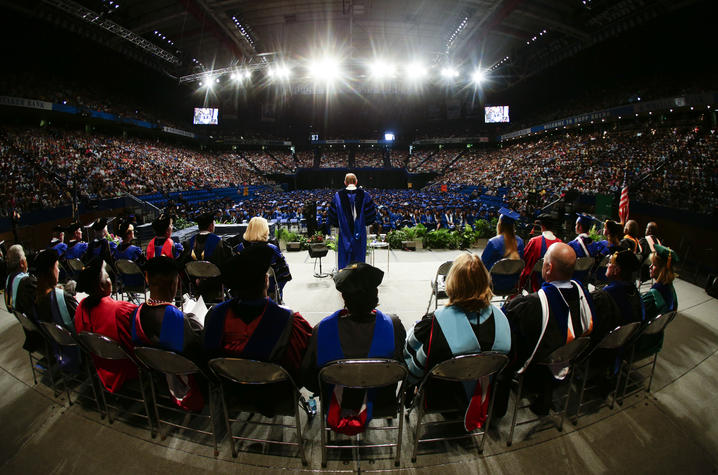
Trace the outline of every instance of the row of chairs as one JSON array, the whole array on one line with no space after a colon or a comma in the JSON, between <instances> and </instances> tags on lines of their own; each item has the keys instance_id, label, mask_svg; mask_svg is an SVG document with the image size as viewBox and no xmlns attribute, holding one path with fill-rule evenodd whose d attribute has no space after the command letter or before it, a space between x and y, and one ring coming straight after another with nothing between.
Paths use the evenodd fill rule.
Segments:
<instances>
[{"instance_id":1,"label":"row of chairs","mask_svg":"<svg viewBox=\"0 0 718 475\"><path fill-rule=\"evenodd\" d=\"M127 413L146 420L153 438L164 425L163 440L172 428L194 431L212 437L214 454L218 455L219 433L215 425L217 417L216 400L220 400L225 429L230 441L233 457L238 455L236 440L296 446L303 464L307 464L300 415L302 407L309 418L308 406L289 373L280 366L270 363L234 358L217 358L210 361L206 370L179 354L155 348L137 347L131 355L120 344L104 336L88 332L73 334L60 325L44 323L39 327L25 315L16 311L15 316L26 330L40 332L46 339L44 358L30 353L34 381L36 368L41 361L57 396L55 375L60 372L70 405L70 383L89 384L92 388L91 397L102 417L113 423L112 410L120 412L121 406L112 404L117 397L139 406L141 410ZM675 312L656 317L643 328L637 323L621 326L612 331L592 349L587 338L579 338L553 352L546 360L536 363L549 367L568 367L568 388L558 428L562 430L564 417L567 413L572 393L579 395L573 422L578 422L583 407L592 356L599 350L623 351L616 384L611 394L611 408L618 399L621 404L627 395L641 390L645 379L637 376L642 368L652 366L645 391L649 391L658 354L648 363L638 367L634 344L640 336L660 333L675 316ZM398 388L391 408L384 408L381 418L398 417L398 425L372 428L382 430L397 430L396 442L369 444L365 443L341 444L330 440L332 430L326 426L326 410L330 396L325 390L320 393L322 466L326 466L328 449L395 447L394 463L398 466L400 461L404 414L407 369L392 359L351 359L336 361L322 368L319 374L319 386L340 385L349 388L366 389L390 386ZM415 462L419 444L467 437L479 438L478 453L483 452L487 430L438 437L429 429L433 426L457 423L451 420L425 421L425 415L438 412L445 413L459 408L425 408L426 391L432 380L467 382L491 378L501 373L508 362L508 356L492 352L462 355L441 363L432 368L421 383L409 409L417 413L411 459ZM279 414L294 417L294 425L278 425L296 431L296 442L254 437L233 433L232 423L251 424L251 416L243 420L231 417L234 410L253 412L253 407L231 407L226 397L229 385L251 386L280 384L285 384L292 389L284 392L289 410ZM209 399L209 413L191 414L208 422L209 427L198 429L181 422L189 413L173 405L162 382L167 374L176 377L196 377L207 383ZM92 356L108 360L129 361L137 366L139 374L138 384L129 384L119 392L109 392L91 370ZM62 367L61 362L52 362L51 345L82 349L85 377L54 370ZM512 444L515 427L537 420L516 421L524 394L523 373L512 378L516 389L508 445ZM495 394L493 390L484 429L491 424ZM179 418L162 417L168 412L178 414ZM255 421L263 425L277 425Z\"/></svg>"}]
</instances>

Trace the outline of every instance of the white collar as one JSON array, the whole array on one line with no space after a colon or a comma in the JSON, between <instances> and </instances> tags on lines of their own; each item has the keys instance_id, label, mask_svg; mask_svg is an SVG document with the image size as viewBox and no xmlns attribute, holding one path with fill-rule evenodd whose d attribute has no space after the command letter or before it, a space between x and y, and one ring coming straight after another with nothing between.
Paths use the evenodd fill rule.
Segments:
<instances>
[{"instance_id":1,"label":"white collar","mask_svg":"<svg viewBox=\"0 0 718 475\"><path fill-rule=\"evenodd\" d=\"M210 234L210 231L201 231L200 230L199 235L205 235Z\"/></svg>"},{"instance_id":2,"label":"white collar","mask_svg":"<svg viewBox=\"0 0 718 475\"><path fill-rule=\"evenodd\" d=\"M346 190L352 191L357 189L356 185L352 184L350 184L346 186Z\"/></svg>"},{"instance_id":3,"label":"white collar","mask_svg":"<svg viewBox=\"0 0 718 475\"><path fill-rule=\"evenodd\" d=\"M547 239L550 240L555 240L556 238L553 232L547 230L547 231L542 232L542 236Z\"/></svg>"},{"instance_id":4,"label":"white collar","mask_svg":"<svg viewBox=\"0 0 718 475\"><path fill-rule=\"evenodd\" d=\"M582 233L577 236L578 237L586 238L591 237L586 233Z\"/></svg>"},{"instance_id":5,"label":"white collar","mask_svg":"<svg viewBox=\"0 0 718 475\"><path fill-rule=\"evenodd\" d=\"M572 288L573 287L571 281L567 280L563 281L553 281L549 283L557 288L562 289Z\"/></svg>"}]
</instances>

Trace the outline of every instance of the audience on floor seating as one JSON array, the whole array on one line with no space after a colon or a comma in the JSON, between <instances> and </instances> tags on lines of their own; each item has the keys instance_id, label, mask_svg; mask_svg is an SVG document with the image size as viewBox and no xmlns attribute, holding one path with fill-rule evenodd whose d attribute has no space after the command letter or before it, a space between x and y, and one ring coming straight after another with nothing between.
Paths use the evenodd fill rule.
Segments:
<instances>
[{"instance_id":1,"label":"audience on floor seating","mask_svg":"<svg viewBox=\"0 0 718 475\"><path fill-rule=\"evenodd\" d=\"M577 258L583 258L587 257L596 259L599 256L601 247L598 244L593 242L593 240L588 234L593 224L594 218L583 214L578 214L575 225L574 230L577 235L577 237L567 243L576 253ZM573 277L574 279L587 284L589 275L592 269L586 271L576 272Z\"/></svg>"},{"instance_id":2,"label":"audience on floor seating","mask_svg":"<svg viewBox=\"0 0 718 475\"><path fill-rule=\"evenodd\" d=\"M256 247L266 248L271 251L271 256L270 265L274 272L276 279L270 278L269 286L268 290L271 296L275 290L275 286L278 286L280 298L283 294L283 290L287 282L293 279L288 265L284 256L281 251L276 245L269 242L269 228L267 220L261 217L253 217L250 221L240 243L236 246L235 251L240 252L244 249Z\"/></svg>"},{"instance_id":3,"label":"audience on floor seating","mask_svg":"<svg viewBox=\"0 0 718 475\"><path fill-rule=\"evenodd\" d=\"M67 229L68 235L72 236L68 243L68 246L64 256L66 260L77 259L81 259L86 253L88 246L87 242L83 241L82 228L81 223L74 222L69 225Z\"/></svg>"},{"instance_id":4,"label":"audience on floor seating","mask_svg":"<svg viewBox=\"0 0 718 475\"><path fill-rule=\"evenodd\" d=\"M624 226L624 236L620 243L621 246L633 252L638 255L641 255L643 252L640 243L640 234L639 225L637 221L633 220L628 220Z\"/></svg>"},{"instance_id":5,"label":"audience on floor seating","mask_svg":"<svg viewBox=\"0 0 718 475\"><path fill-rule=\"evenodd\" d=\"M481 255L481 259L486 269L490 271L494 264L500 260L505 259L524 259L524 243L522 238L516 235L515 224L516 220L520 218L519 214L506 208L499 209L499 218L497 222L496 235L487 242L486 246ZM517 281L513 276L494 275L492 280L494 291L502 291L509 290L516 287Z\"/></svg>"},{"instance_id":6,"label":"audience on floor seating","mask_svg":"<svg viewBox=\"0 0 718 475\"><path fill-rule=\"evenodd\" d=\"M569 369L535 364L544 360L551 352L581 336L589 336L596 341L602 336L597 329L601 328L599 315L595 312L591 296L582 284L570 280L574 270L577 255L566 243L556 242L549 247L544 257L542 272L544 282L538 291L524 296L518 296L507 302L503 310L512 328L512 352L515 358L503 373L501 389L496 398L495 413L498 417L504 414L508 403L511 375L515 372L525 372L525 388L538 395L531 406L532 411L539 415L547 414L552 406L553 389L557 381L565 379Z\"/></svg>"},{"instance_id":7,"label":"audience on floor seating","mask_svg":"<svg viewBox=\"0 0 718 475\"><path fill-rule=\"evenodd\" d=\"M299 387L302 383L300 369L311 333L311 326L299 313L279 305L269 298L267 293L269 282L268 273L273 252L268 246L249 246L227 262L223 270L223 276L233 298L213 307L205 317L204 348L208 357L237 357L275 363L287 370ZM283 382L273 385L256 388L245 385L232 394L238 402L268 416L278 413L276 405L285 400L287 388Z\"/></svg>"},{"instance_id":8,"label":"audience on floor seating","mask_svg":"<svg viewBox=\"0 0 718 475\"><path fill-rule=\"evenodd\" d=\"M439 363L461 354L485 351L494 351L506 354L511 350L511 329L504 313L490 302L492 296L490 275L478 256L473 254L462 254L454 260L446 279L446 293L450 301L445 306L425 316L409 331L404 349L404 358L409 371L409 382L417 386L429 370ZM436 380L426 390L426 407L459 411L465 414L464 423L467 431L482 427L486 419L490 394L487 381L478 381L470 387L463 384Z\"/></svg>"},{"instance_id":9,"label":"audience on floor seating","mask_svg":"<svg viewBox=\"0 0 718 475\"><path fill-rule=\"evenodd\" d=\"M645 311L640 294L635 285L634 275L638 271L640 264L635 254L626 248L611 254L606 272L608 284L601 289L591 293L597 313L601 316L601 324L605 329L610 330L619 326L634 322L645 322Z\"/></svg>"},{"instance_id":10,"label":"audience on floor seating","mask_svg":"<svg viewBox=\"0 0 718 475\"><path fill-rule=\"evenodd\" d=\"M381 388L371 392L340 387L320 388L318 382L319 369L333 361L348 358L389 358L402 362L406 332L400 319L394 315L387 315L376 308L378 304L378 287L383 279L384 272L366 263L353 263L335 273L334 279L337 290L341 293L345 307L324 319L314 327L308 349L303 362L304 385L316 394L324 390L324 401L331 401L326 409L328 427L338 432L353 435L364 431L371 417L389 417L395 415L396 387Z\"/></svg>"},{"instance_id":11,"label":"audience on floor seating","mask_svg":"<svg viewBox=\"0 0 718 475\"><path fill-rule=\"evenodd\" d=\"M546 254L549 247L555 243L560 243L563 241L555 235L553 231L556 227L556 222L549 214L541 214L536 222L540 228L541 234L530 239L525 247L524 254L525 267L521 274L519 285L522 289L528 286L533 292L538 291L542 282L541 277L533 269L536 263Z\"/></svg>"},{"instance_id":12,"label":"audience on floor seating","mask_svg":"<svg viewBox=\"0 0 718 475\"><path fill-rule=\"evenodd\" d=\"M176 260L162 255L149 260L145 267L150 294L148 301L135 309L131 316L131 335L134 346L151 346L178 353L199 364L203 361L203 350L202 325L185 314L173 304L179 285L179 266ZM198 383L193 376L166 376L172 400L180 407L186 410L199 411L204 407L204 398Z\"/></svg>"},{"instance_id":13,"label":"audience on floor seating","mask_svg":"<svg viewBox=\"0 0 718 475\"><path fill-rule=\"evenodd\" d=\"M76 332L92 332L111 338L124 347L128 352L132 352L133 344L131 334L131 316L137 306L129 302L115 300L110 297L112 290L112 283L108 272L109 268L105 262L99 259L95 259L86 265L79 277L77 284L77 291L89 294L77 307L74 320ZM137 367L133 362L126 360L106 360L92 356L101 382L108 391L113 392L120 390L125 382L138 377Z\"/></svg>"},{"instance_id":14,"label":"audience on floor seating","mask_svg":"<svg viewBox=\"0 0 718 475\"><path fill-rule=\"evenodd\" d=\"M108 239L109 235L107 228L108 221L107 218L97 218L91 227L92 232L94 239L88 243L88 248L83 258L86 262L94 258L100 258L112 266L114 262L117 250L117 245L115 242Z\"/></svg>"},{"instance_id":15,"label":"audience on floor seating","mask_svg":"<svg viewBox=\"0 0 718 475\"><path fill-rule=\"evenodd\" d=\"M48 246L48 249L54 249L58 253L58 257L62 259L67 249L67 245L64 240L65 227L58 225L53 228L51 241Z\"/></svg>"},{"instance_id":16,"label":"audience on floor seating","mask_svg":"<svg viewBox=\"0 0 718 475\"><path fill-rule=\"evenodd\" d=\"M9 248L5 257L7 276L5 282L5 290L4 295L6 308L9 312L18 311L30 317L32 313L37 283L36 277L29 274L28 263L23 247L19 244L15 244ZM28 331L23 328L25 336L25 341L22 348L30 352L39 351L43 349L43 338L41 334L33 331Z\"/></svg>"},{"instance_id":17,"label":"audience on floor seating","mask_svg":"<svg viewBox=\"0 0 718 475\"><path fill-rule=\"evenodd\" d=\"M155 233L155 237L149 241L146 251L146 255L148 259L161 255L176 259L180 257L184 249L181 243L175 243L171 237L173 231L174 217L164 214L153 221L152 226Z\"/></svg>"},{"instance_id":18,"label":"audience on floor seating","mask_svg":"<svg viewBox=\"0 0 718 475\"><path fill-rule=\"evenodd\" d=\"M121 221L118 227L118 235L122 240L121 244L116 248L115 257L118 260L129 260L137 263L141 266L146 261L146 257L142 248L133 244L135 237L134 228L135 230L135 223L130 219L126 219Z\"/></svg>"}]
</instances>

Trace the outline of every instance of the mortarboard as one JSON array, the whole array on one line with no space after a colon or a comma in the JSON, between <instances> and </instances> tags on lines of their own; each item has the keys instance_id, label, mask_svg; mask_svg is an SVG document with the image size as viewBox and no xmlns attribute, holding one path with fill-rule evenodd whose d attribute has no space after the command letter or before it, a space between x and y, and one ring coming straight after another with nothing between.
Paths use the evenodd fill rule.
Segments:
<instances>
[{"instance_id":1,"label":"mortarboard","mask_svg":"<svg viewBox=\"0 0 718 475\"><path fill-rule=\"evenodd\" d=\"M338 291L350 294L364 292L377 288L382 282L384 273L379 269L368 264L359 262L351 264L337 272L333 278Z\"/></svg>"},{"instance_id":2,"label":"mortarboard","mask_svg":"<svg viewBox=\"0 0 718 475\"><path fill-rule=\"evenodd\" d=\"M502 216L502 220L504 220L508 222L512 222L516 221L520 218L520 214L514 211L504 207L501 207L498 212Z\"/></svg>"}]
</instances>

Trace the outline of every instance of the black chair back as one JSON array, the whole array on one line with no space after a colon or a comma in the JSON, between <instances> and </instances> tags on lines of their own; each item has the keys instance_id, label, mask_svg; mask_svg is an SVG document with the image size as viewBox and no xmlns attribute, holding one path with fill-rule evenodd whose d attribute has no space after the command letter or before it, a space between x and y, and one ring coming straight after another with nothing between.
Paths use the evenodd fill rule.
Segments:
<instances>
[{"instance_id":1,"label":"black chair back","mask_svg":"<svg viewBox=\"0 0 718 475\"><path fill-rule=\"evenodd\" d=\"M675 318L677 311L673 311L663 314L659 315L652 319L647 326L643 329L643 334L650 335L659 333L664 330L667 325Z\"/></svg>"},{"instance_id":2,"label":"black chair back","mask_svg":"<svg viewBox=\"0 0 718 475\"><path fill-rule=\"evenodd\" d=\"M385 359L345 359L332 362L320 369L319 376L320 384L325 383L352 388L364 389L382 387L396 384L405 379L408 371L395 360Z\"/></svg>"},{"instance_id":3,"label":"black chair back","mask_svg":"<svg viewBox=\"0 0 718 475\"><path fill-rule=\"evenodd\" d=\"M638 322L633 322L616 328L607 334L596 347L598 349L615 349L623 347L640 328L641 324Z\"/></svg>"},{"instance_id":4,"label":"black chair back","mask_svg":"<svg viewBox=\"0 0 718 475\"><path fill-rule=\"evenodd\" d=\"M220 269L213 263L206 261L191 261L186 264L185 269L187 273L191 278L204 279L220 277L221 273Z\"/></svg>"},{"instance_id":5,"label":"black chair back","mask_svg":"<svg viewBox=\"0 0 718 475\"><path fill-rule=\"evenodd\" d=\"M18 311L14 311L13 313L20 323L25 330L29 332L37 332L42 333L39 327L28 317L23 313Z\"/></svg>"},{"instance_id":6,"label":"black chair back","mask_svg":"<svg viewBox=\"0 0 718 475\"><path fill-rule=\"evenodd\" d=\"M72 335L70 331L65 328L61 325L54 323L45 322L41 322L41 325L45 331L56 344L63 346L77 346L78 344L74 337Z\"/></svg>"},{"instance_id":7,"label":"black chair back","mask_svg":"<svg viewBox=\"0 0 718 475\"><path fill-rule=\"evenodd\" d=\"M574 268L574 272L586 272L592 269L596 262L596 259L593 257L581 257L576 259L576 263Z\"/></svg>"},{"instance_id":8,"label":"black chair back","mask_svg":"<svg viewBox=\"0 0 718 475\"><path fill-rule=\"evenodd\" d=\"M524 261L521 259L502 259L498 261L491 267L490 272L493 275L519 275L522 271L525 265Z\"/></svg>"},{"instance_id":9,"label":"black chair back","mask_svg":"<svg viewBox=\"0 0 718 475\"><path fill-rule=\"evenodd\" d=\"M544 360L535 362L540 365L559 366L568 365L579 358L584 351L590 346L590 338L586 337L579 337L564 345L550 353Z\"/></svg>"},{"instance_id":10,"label":"black chair back","mask_svg":"<svg viewBox=\"0 0 718 475\"><path fill-rule=\"evenodd\" d=\"M214 373L218 376L239 384L259 385L276 383L291 380L290 376L285 369L277 364L246 359L234 358L216 358L209 361L209 366Z\"/></svg>"},{"instance_id":11,"label":"black chair back","mask_svg":"<svg viewBox=\"0 0 718 475\"><path fill-rule=\"evenodd\" d=\"M79 332L77 338L80 343L87 351L96 356L104 359L115 360L132 359L117 341L103 335L91 332Z\"/></svg>"},{"instance_id":12,"label":"black chair back","mask_svg":"<svg viewBox=\"0 0 718 475\"><path fill-rule=\"evenodd\" d=\"M200 368L193 362L185 357L174 352L156 348L148 347L136 347L133 352L139 361L149 368L162 373L174 375L187 375L199 373L201 372Z\"/></svg>"},{"instance_id":13,"label":"black chair back","mask_svg":"<svg viewBox=\"0 0 718 475\"><path fill-rule=\"evenodd\" d=\"M144 275L138 264L133 261L124 259L122 260L118 260L114 263L117 270L120 275L139 275L144 277Z\"/></svg>"},{"instance_id":14,"label":"black chair back","mask_svg":"<svg viewBox=\"0 0 718 475\"><path fill-rule=\"evenodd\" d=\"M508 362L508 357L504 354L493 352L486 352L474 354L460 355L448 360L442 362L433 367L429 374L433 378L451 381L475 381L486 376L491 376L500 372Z\"/></svg>"}]
</instances>

